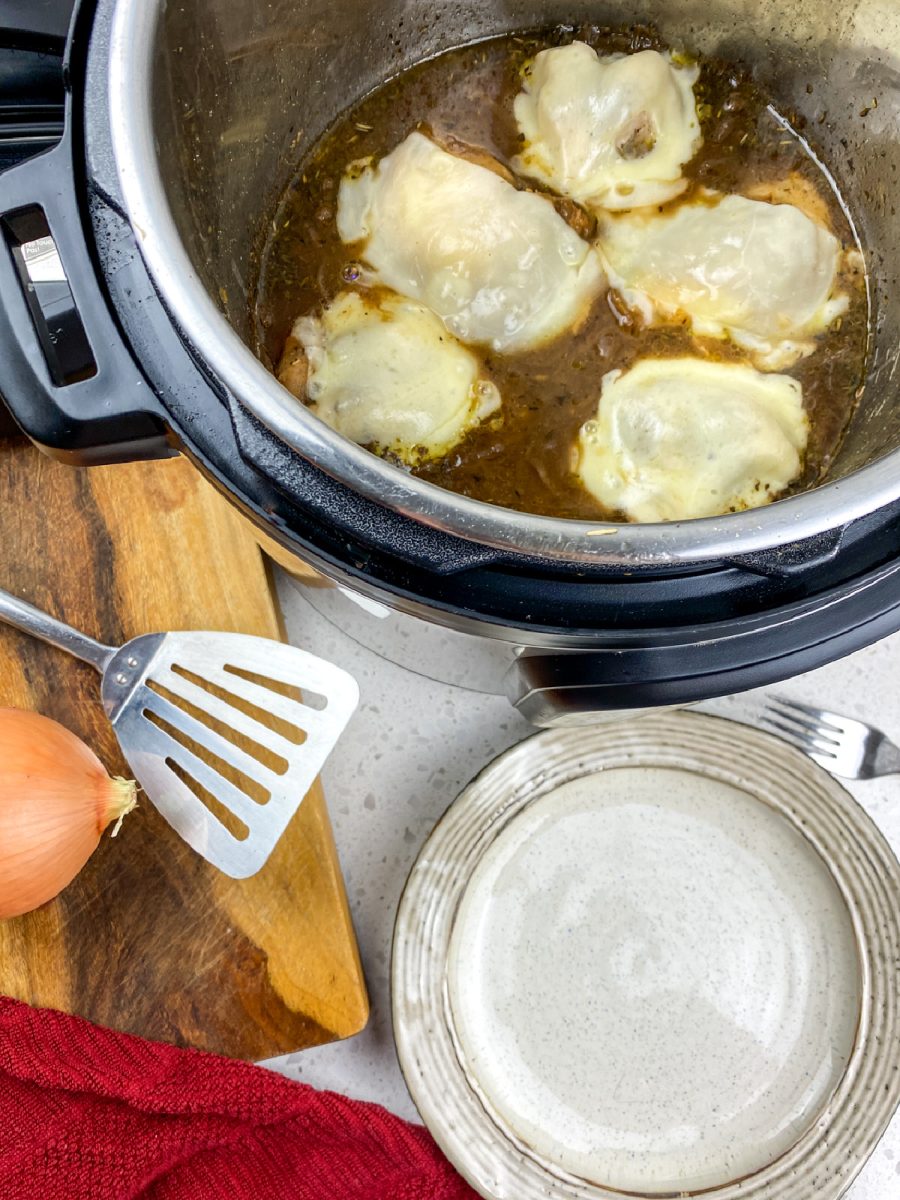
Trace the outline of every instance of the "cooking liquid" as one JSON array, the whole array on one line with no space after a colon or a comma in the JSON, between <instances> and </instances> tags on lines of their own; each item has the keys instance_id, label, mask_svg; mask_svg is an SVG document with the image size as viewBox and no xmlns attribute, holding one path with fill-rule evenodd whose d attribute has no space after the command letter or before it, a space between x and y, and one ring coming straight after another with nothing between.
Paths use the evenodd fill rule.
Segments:
<instances>
[{"instance_id":1,"label":"cooking liquid","mask_svg":"<svg viewBox=\"0 0 900 1200\"><path fill-rule=\"evenodd\" d=\"M417 128L440 139L454 138L484 149L508 167L520 147L512 103L521 86L520 67L542 49L578 39L605 53L667 48L650 30L614 31L584 27L502 37L447 52L396 77L348 110L310 152L280 200L259 258L258 291L252 307L258 354L271 369L277 365L296 317L319 311L358 275L351 248L342 244L336 228L337 191L348 163L364 157L384 157ZM726 340L694 337L687 322L647 328L612 293L602 292L581 328L536 350L509 356L472 346L503 396L501 414L469 432L446 456L413 469L413 474L466 496L521 511L575 519L620 519L588 493L572 470L572 450L582 423L595 417L602 378L609 370L626 369L639 358L699 355L722 361L747 361L747 354ZM857 244L832 182L791 127L740 66L706 59L694 90L705 141L684 172L691 186L674 204L690 201L700 188L745 193L757 185L797 176L816 190L831 229L847 249ZM804 469L791 492L815 486L830 467L864 380L869 316L865 276L846 272L840 283L851 302L837 327L820 336L816 352L786 372L801 382L811 428Z\"/></svg>"}]
</instances>

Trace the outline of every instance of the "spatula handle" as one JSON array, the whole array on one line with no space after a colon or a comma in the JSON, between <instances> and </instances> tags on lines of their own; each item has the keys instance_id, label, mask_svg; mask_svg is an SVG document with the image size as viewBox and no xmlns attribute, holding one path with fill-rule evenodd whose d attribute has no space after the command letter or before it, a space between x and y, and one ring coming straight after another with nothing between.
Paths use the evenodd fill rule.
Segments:
<instances>
[{"instance_id":1,"label":"spatula handle","mask_svg":"<svg viewBox=\"0 0 900 1200\"><path fill-rule=\"evenodd\" d=\"M26 602L0 590L0 621L38 638L90 664L102 673L107 663L115 653L114 649L96 641L50 616Z\"/></svg>"}]
</instances>

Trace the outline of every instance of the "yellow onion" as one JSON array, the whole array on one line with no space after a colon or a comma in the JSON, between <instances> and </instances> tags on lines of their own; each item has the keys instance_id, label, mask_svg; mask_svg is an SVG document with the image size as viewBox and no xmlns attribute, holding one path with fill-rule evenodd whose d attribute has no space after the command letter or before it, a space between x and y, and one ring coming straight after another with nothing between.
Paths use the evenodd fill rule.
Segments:
<instances>
[{"instance_id":1,"label":"yellow onion","mask_svg":"<svg viewBox=\"0 0 900 1200\"><path fill-rule=\"evenodd\" d=\"M102 833L111 823L120 821L136 804L136 783L109 777L98 758L78 737L54 721L33 712L0 707L0 920L27 913L56 896L79 872L98 845Z\"/></svg>"}]
</instances>

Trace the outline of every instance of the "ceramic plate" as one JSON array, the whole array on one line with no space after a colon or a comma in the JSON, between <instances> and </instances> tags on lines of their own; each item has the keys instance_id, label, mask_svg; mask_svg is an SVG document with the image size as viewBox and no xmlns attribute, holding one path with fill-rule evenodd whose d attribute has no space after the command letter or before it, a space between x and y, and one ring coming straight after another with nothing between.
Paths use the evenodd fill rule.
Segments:
<instances>
[{"instance_id":1,"label":"ceramic plate","mask_svg":"<svg viewBox=\"0 0 900 1200\"><path fill-rule=\"evenodd\" d=\"M423 1119L453 1163L481 1194L494 1200L590 1200L701 1194L713 1200L837 1200L857 1174L900 1103L900 865L874 824L835 779L776 738L717 718L674 712L610 728L543 731L500 757L462 793L430 838L411 873L398 914L393 961L394 1021L401 1066Z\"/></svg>"}]
</instances>

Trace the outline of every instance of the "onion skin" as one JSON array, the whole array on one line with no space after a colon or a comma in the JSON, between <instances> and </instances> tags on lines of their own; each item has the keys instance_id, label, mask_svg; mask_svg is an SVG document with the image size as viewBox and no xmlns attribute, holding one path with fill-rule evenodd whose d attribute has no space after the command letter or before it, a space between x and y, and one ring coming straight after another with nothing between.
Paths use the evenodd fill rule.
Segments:
<instances>
[{"instance_id":1,"label":"onion skin","mask_svg":"<svg viewBox=\"0 0 900 1200\"><path fill-rule=\"evenodd\" d=\"M104 830L135 807L137 788L133 782L110 778L98 758L79 738L53 720L26 710L0 708L0 920L28 913L58 895L81 870L97 846Z\"/></svg>"}]
</instances>

